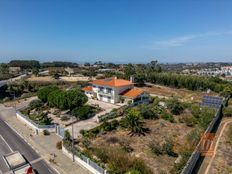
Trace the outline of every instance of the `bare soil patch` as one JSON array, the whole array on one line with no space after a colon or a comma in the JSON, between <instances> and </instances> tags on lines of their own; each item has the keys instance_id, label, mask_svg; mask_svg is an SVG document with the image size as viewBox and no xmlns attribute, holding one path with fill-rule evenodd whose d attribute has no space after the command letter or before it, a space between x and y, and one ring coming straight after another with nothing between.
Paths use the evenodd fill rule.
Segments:
<instances>
[{"instance_id":1,"label":"bare soil patch","mask_svg":"<svg viewBox=\"0 0 232 174\"><path fill-rule=\"evenodd\" d=\"M200 102L203 96L206 95L216 96L217 94L211 91L210 93L205 92L201 91L192 91L185 89L180 89L172 88L164 86L158 85L154 85L151 87L143 87L143 89L151 94L153 94L165 97L170 97L174 96L178 97L184 101L189 101Z\"/></svg>"}]
</instances>

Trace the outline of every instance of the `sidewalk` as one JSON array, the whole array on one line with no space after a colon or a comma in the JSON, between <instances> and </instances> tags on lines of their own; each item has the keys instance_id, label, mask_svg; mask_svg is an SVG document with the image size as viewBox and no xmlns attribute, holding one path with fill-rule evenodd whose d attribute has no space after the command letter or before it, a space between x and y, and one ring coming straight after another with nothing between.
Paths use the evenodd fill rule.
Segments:
<instances>
[{"instance_id":1,"label":"sidewalk","mask_svg":"<svg viewBox=\"0 0 232 174\"><path fill-rule=\"evenodd\" d=\"M90 172L78 165L74 163L59 150L56 147L56 143L62 139L54 133L48 136L39 135L35 135L32 130L23 123L18 120L15 116L15 112L14 109L10 108L5 108L4 106L4 110L1 110L1 114L10 127L14 129L34 150L47 162L61 174L71 174L75 173L86 174L91 174ZM53 163L49 162L52 153L56 155L55 159ZM0 108L3 109L2 105ZM30 135L31 133L32 137Z\"/></svg>"},{"instance_id":2,"label":"sidewalk","mask_svg":"<svg viewBox=\"0 0 232 174\"><path fill-rule=\"evenodd\" d=\"M213 173L212 170L212 165L215 161L215 157L218 152L218 147L220 143L220 140L222 136L226 126L230 123L232 123L232 119L230 118L224 118L221 122L215 136L213 144L215 145L214 149L214 153L213 156L206 156L203 161L198 171L199 174L208 174Z\"/></svg>"}]
</instances>

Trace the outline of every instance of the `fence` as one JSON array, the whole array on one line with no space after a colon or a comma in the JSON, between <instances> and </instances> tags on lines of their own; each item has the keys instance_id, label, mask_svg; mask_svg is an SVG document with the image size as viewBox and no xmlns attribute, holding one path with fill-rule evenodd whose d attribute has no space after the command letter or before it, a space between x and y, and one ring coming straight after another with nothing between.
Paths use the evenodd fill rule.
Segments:
<instances>
[{"instance_id":1,"label":"fence","mask_svg":"<svg viewBox=\"0 0 232 174\"><path fill-rule=\"evenodd\" d=\"M79 156L75 155L74 158L75 162L80 165L82 166L91 172L91 173L96 174L108 174L106 170L105 170L96 163L89 158L82 154L77 155ZM65 147L63 144L62 148L62 152L67 156L72 159L72 154L71 151L73 150L68 147Z\"/></svg>"},{"instance_id":2,"label":"fence","mask_svg":"<svg viewBox=\"0 0 232 174\"><path fill-rule=\"evenodd\" d=\"M189 174L193 173L194 170L201 156L200 152L198 150L199 147L201 142L199 142L197 146L185 166L182 171L181 174ZM205 133L209 133L213 132L216 127L220 124L220 121L223 115L222 113L223 107L226 107L229 99L231 98L229 97L225 99L224 102L223 102L215 115L214 119L211 121L205 132Z\"/></svg>"},{"instance_id":3,"label":"fence","mask_svg":"<svg viewBox=\"0 0 232 174\"><path fill-rule=\"evenodd\" d=\"M36 123L30 119L26 116L21 113L22 112L16 111L16 117L27 124L30 127L34 130L35 130L36 133L42 132L42 131L46 130L50 132L55 132L56 130L56 128L55 130L56 126L55 124L49 125L40 125Z\"/></svg>"}]
</instances>

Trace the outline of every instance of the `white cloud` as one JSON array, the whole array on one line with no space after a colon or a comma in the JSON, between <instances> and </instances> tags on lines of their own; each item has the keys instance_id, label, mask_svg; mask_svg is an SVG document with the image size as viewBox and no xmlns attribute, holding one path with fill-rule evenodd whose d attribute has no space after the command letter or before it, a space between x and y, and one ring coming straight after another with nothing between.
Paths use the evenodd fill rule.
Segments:
<instances>
[{"instance_id":1,"label":"white cloud","mask_svg":"<svg viewBox=\"0 0 232 174\"><path fill-rule=\"evenodd\" d=\"M165 48L176 47L181 46L194 39L202 37L211 36L229 35L231 35L232 33L232 31L226 31L224 32L209 32L198 34L194 34L182 36L169 39L166 40L156 41L149 45L148 48L153 49L161 49Z\"/></svg>"}]
</instances>

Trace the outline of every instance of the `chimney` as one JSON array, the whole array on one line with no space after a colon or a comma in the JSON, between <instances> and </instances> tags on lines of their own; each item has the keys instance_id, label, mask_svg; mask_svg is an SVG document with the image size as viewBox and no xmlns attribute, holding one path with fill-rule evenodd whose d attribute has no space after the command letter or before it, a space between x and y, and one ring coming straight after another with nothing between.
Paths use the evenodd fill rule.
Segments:
<instances>
[{"instance_id":1,"label":"chimney","mask_svg":"<svg viewBox=\"0 0 232 174\"><path fill-rule=\"evenodd\" d=\"M130 78L130 82L134 83L134 76L131 75Z\"/></svg>"}]
</instances>

